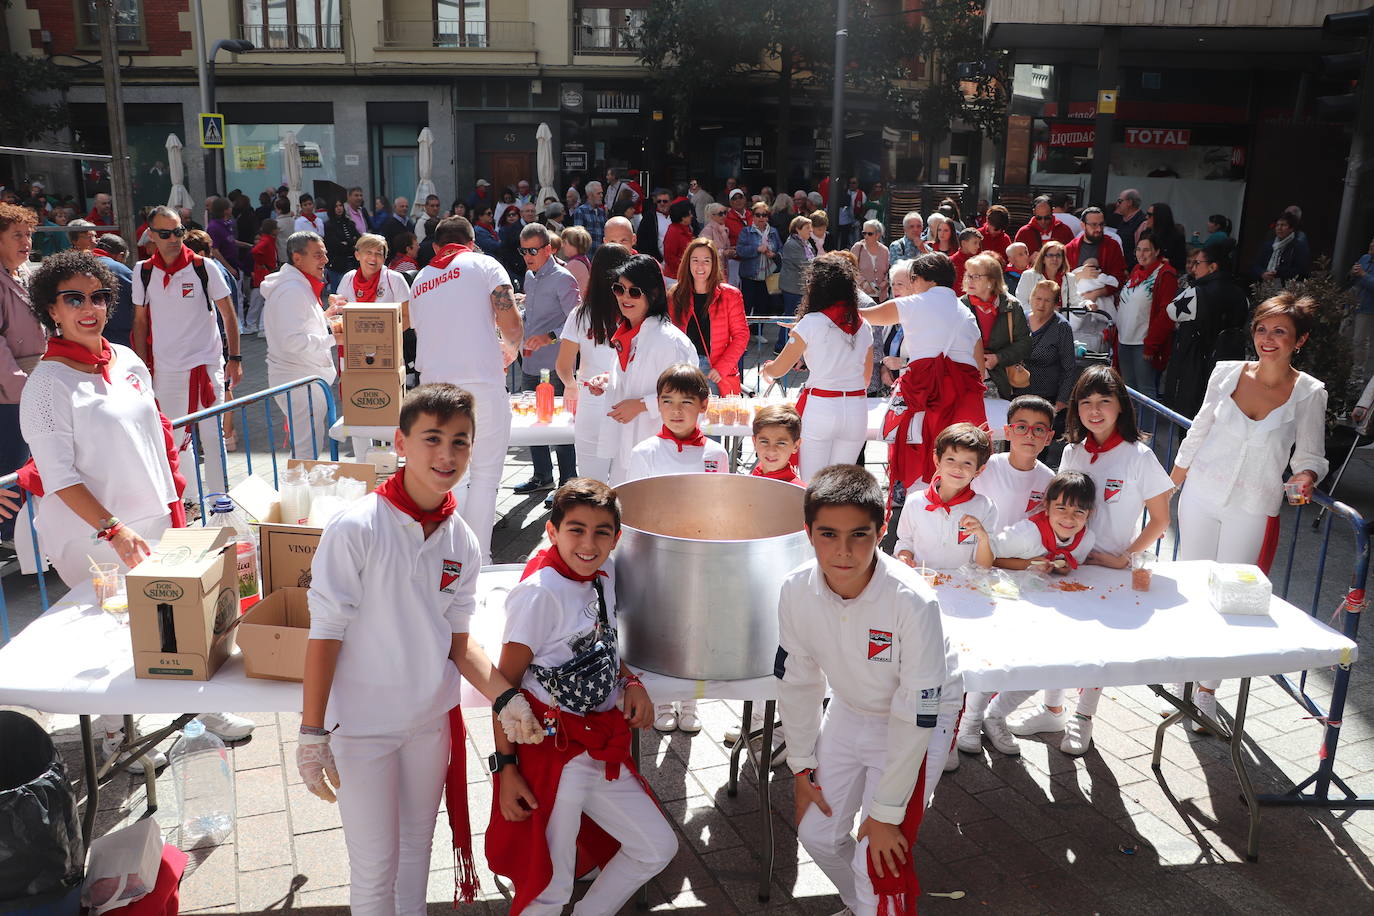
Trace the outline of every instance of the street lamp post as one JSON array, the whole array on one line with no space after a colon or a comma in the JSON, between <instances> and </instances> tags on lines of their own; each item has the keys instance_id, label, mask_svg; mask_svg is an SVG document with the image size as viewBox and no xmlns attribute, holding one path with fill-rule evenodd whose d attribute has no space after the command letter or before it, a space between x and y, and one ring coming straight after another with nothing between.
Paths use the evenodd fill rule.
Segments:
<instances>
[{"instance_id":1,"label":"street lamp post","mask_svg":"<svg viewBox=\"0 0 1374 916\"><path fill-rule=\"evenodd\" d=\"M836 18L834 76L833 89L830 162L830 179L827 211L830 227L829 231L838 237L841 200L848 201L847 186L842 173L842 159L844 136L844 83L847 60L847 0L838 0Z\"/></svg>"},{"instance_id":2,"label":"street lamp post","mask_svg":"<svg viewBox=\"0 0 1374 916\"><path fill-rule=\"evenodd\" d=\"M221 39L210 49L206 51L202 0L192 0L194 36L194 49L197 57L198 77L201 111L205 113L215 112L215 80L214 59L221 49L226 50L233 54L254 50L255 46L252 42L240 39ZM216 150L204 149L204 168L206 197L220 187L218 164L220 160Z\"/></svg>"}]
</instances>

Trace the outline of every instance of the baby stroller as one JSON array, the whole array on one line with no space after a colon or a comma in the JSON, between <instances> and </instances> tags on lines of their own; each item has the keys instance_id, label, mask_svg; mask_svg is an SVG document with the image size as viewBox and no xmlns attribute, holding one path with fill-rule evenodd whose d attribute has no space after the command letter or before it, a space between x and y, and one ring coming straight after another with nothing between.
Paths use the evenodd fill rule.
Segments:
<instances>
[{"instance_id":1,"label":"baby stroller","mask_svg":"<svg viewBox=\"0 0 1374 916\"><path fill-rule=\"evenodd\" d=\"M1117 339L1115 323L1112 315L1108 311L1091 309L1083 306L1064 306L1061 311L1069 322L1075 342L1076 362L1079 370L1091 365L1117 366Z\"/></svg>"}]
</instances>

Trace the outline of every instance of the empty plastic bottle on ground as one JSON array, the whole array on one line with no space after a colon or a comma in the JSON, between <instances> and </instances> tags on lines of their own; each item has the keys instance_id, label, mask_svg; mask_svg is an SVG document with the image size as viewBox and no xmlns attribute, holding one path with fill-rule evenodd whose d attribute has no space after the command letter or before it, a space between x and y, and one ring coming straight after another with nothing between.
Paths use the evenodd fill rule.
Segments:
<instances>
[{"instance_id":1,"label":"empty plastic bottle on ground","mask_svg":"<svg viewBox=\"0 0 1374 916\"><path fill-rule=\"evenodd\" d=\"M206 730L201 722L193 720L183 728L182 737L173 748L170 759L177 796L180 819L179 846L184 850L225 843L233 832L235 804L234 784L228 751L221 739Z\"/></svg>"}]
</instances>

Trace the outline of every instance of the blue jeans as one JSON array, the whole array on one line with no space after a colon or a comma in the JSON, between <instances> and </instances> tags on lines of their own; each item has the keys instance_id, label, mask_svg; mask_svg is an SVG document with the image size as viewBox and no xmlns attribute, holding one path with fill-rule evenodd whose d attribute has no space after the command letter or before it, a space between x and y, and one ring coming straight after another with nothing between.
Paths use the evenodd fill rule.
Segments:
<instances>
[{"instance_id":1,"label":"blue jeans","mask_svg":"<svg viewBox=\"0 0 1374 916\"><path fill-rule=\"evenodd\" d=\"M746 315L752 317L765 315L769 314L769 296L766 281L745 278L741 278L740 287L745 306Z\"/></svg>"},{"instance_id":2,"label":"blue jeans","mask_svg":"<svg viewBox=\"0 0 1374 916\"><path fill-rule=\"evenodd\" d=\"M708 379L708 384L710 392L714 397L720 394L718 383L709 380L709 375L713 368L710 363L708 356L704 355L699 355L699 366L700 370Z\"/></svg>"},{"instance_id":3,"label":"blue jeans","mask_svg":"<svg viewBox=\"0 0 1374 916\"><path fill-rule=\"evenodd\" d=\"M542 481L553 481L552 455L549 446L530 446L534 477ZM576 476L575 446L571 445L561 445L553 447L557 450L559 470L559 486ZM533 391L540 382L540 376L522 373L522 390ZM556 374L551 373L551 379L556 395L562 395L564 391L564 383Z\"/></svg>"},{"instance_id":4,"label":"blue jeans","mask_svg":"<svg viewBox=\"0 0 1374 916\"><path fill-rule=\"evenodd\" d=\"M1160 374L1145 358L1142 345L1130 345L1120 344L1119 355L1122 377L1128 386L1148 398L1157 401L1159 397L1158 386ZM1140 421L1139 426L1144 432L1153 432L1154 421L1152 417L1148 422Z\"/></svg>"}]
</instances>

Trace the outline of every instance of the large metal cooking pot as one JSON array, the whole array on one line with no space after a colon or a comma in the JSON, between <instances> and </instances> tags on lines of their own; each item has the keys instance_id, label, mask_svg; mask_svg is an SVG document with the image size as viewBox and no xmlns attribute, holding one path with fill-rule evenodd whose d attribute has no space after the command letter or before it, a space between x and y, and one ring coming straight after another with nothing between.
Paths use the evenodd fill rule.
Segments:
<instances>
[{"instance_id":1,"label":"large metal cooking pot","mask_svg":"<svg viewBox=\"0 0 1374 916\"><path fill-rule=\"evenodd\" d=\"M707 680L746 679L771 675L778 642L777 600L784 576L812 555L804 530L802 488L766 478L721 474L685 474L641 479L617 487L622 509L623 535L614 554L622 655L630 664L672 677Z\"/></svg>"}]
</instances>

